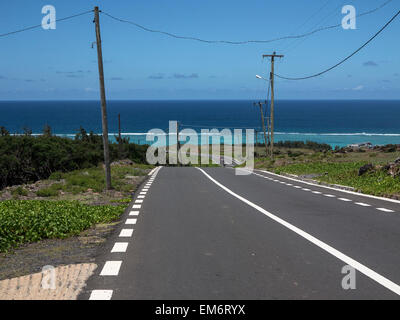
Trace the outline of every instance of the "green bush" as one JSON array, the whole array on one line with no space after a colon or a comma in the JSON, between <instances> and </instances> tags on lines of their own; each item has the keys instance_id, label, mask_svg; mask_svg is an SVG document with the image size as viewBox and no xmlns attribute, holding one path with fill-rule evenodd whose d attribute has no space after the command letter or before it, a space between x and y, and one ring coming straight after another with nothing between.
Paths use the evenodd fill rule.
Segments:
<instances>
[{"instance_id":1,"label":"green bush","mask_svg":"<svg viewBox=\"0 0 400 320\"><path fill-rule=\"evenodd\" d=\"M55 180L57 181L63 179L63 175L64 176L62 172L58 171L53 173L49 176L50 181L51 180Z\"/></svg>"},{"instance_id":2,"label":"green bush","mask_svg":"<svg viewBox=\"0 0 400 320\"><path fill-rule=\"evenodd\" d=\"M107 223L116 220L124 211L126 205L114 206L95 206L85 205L75 201L57 201L35 200L8 200L0 202L0 252L5 252L24 243L28 243L50 238L64 238L75 235L97 223Z\"/></svg>"},{"instance_id":3,"label":"green bush","mask_svg":"<svg viewBox=\"0 0 400 320\"><path fill-rule=\"evenodd\" d=\"M16 188L11 191L11 193L14 197L17 196L26 196L28 195L28 191L22 187L20 186Z\"/></svg>"},{"instance_id":4,"label":"green bush","mask_svg":"<svg viewBox=\"0 0 400 320\"><path fill-rule=\"evenodd\" d=\"M79 169L95 167L103 162L103 146L102 137L91 133L87 134L82 127L74 139L54 136L51 135L51 130L47 130L45 135L38 136L24 135L9 135L4 127L0 136L0 190L7 186L24 184L42 179L46 179L51 176L53 180L58 180L62 178L64 173ZM131 144L126 138L120 146L115 143L110 143L110 157L111 161L127 158L137 163L146 163L146 151L148 146Z\"/></svg>"},{"instance_id":5,"label":"green bush","mask_svg":"<svg viewBox=\"0 0 400 320\"><path fill-rule=\"evenodd\" d=\"M54 188L45 188L38 190L36 193L37 196L42 197L53 197L58 196L59 192L58 191L53 189Z\"/></svg>"}]
</instances>

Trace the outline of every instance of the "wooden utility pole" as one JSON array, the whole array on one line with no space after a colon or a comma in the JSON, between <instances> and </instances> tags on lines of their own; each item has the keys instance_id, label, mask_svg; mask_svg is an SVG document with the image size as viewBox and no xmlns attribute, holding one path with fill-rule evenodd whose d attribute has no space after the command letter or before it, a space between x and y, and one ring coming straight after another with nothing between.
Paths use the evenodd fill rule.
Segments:
<instances>
[{"instance_id":1,"label":"wooden utility pole","mask_svg":"<svg viewBox=\"0 0 400 320\"><path fill-rule=\"evenodd\" d=\"M264 138L264 140L266 152L266 156L268 156L268 148L266 132L265 122L263 109L262 107L263 103L262 102L258 102L258 105L260 109L260 111L262 123ZM257 105L257 103L254 103L254 105Z\"/></svg>"},{"instance_id":2,"label":"wooden utility pole","mask_svg":"<svg viewBox=\"0 0 400 320\"><path fill-rule=\"evenodd\" d=\"M263 55L263 58L270 57L271 59L270 84L271 82L271 102L270 121L271 137L270 148L271 158L273 158L274 135L274 65L275 57L279 58L283 58L285 56L283 55L277 55L274 51L272 55Z\"/></svg>"},{"instance_id":3,"label":"wooden utility pole","mask_svg":"<svg viewBox=\"0 0 400 320\"><path fill-rule=\"evenodd\" d=\"M180 148L181 146L180 147L179 132L179 121L177 121L177 166L182 166L182 165L179 159Z\"/></svg>"},{"instance_id":4,"label":"wooden utility pole","mask_svg":"<svg viewBox=\"0 0 400 320\"><path fill-rule=\"evenodd\" d=\"M107 119L106 102L103 66L102 52L101 41L100 29L99 12L99 8L96 6L94 9L94 17L96 36L98 63L99 74L100 92L101 101L102 119L103 138L104 156L105 171L106 183L106 189L108 190L112 189L111 180L110 160L109 155L108 125Z\"/></svg>"},{"instance_id":5,"label":"wooden utility pole","mask_svg":"<svg viewBox=\"0 0 400 320\"><path fill-rule=\"evenodd\" d=\"M119 156L121 159L122 151L122 144L121 127L121 123L120 114L118 114L118 135L119 151Z\"/></svg>"}]
</instances>

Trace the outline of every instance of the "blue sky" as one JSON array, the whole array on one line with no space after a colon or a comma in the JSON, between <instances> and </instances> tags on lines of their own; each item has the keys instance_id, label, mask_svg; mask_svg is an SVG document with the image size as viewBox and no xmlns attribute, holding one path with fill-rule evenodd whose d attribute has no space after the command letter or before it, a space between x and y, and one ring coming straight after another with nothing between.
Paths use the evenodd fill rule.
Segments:
<instances>
[{"instance_id":1,"label":"blue sky","mask_svg":"<svg viewBox=\"0 0 400 320\"><path fill-rule=\"evenodd\" d=\"M357 30L346 30L339 28L319 32L303 40L287 40L264 44L234 45L210 44L174 39L158 34L148 33L133 26L117 22L101 14L104 65L108 99L260 99L266 95L266 82L255 78L255 74L268 75L269 63L260 57L275 50L286 57L276 63L276 73L289 76L303 76L318 72L334 64L357 48L389 20L399 9L398 0L394 0L379 11L357 19ZM343 5L354 5L358 14L377 7L386 0L282 0L278 1L266 0L239 1L215 0L190 1L186 0L138 0L100 1L64 0L30 1L15 0L0 2L0 34L27 26L40 24L43 16L41 12L42 6L50 4L56 7L57 19L87 10L97 5L105 12L149 27L183 35L215 40L235 40L269 39L286 35L303 33L320 27L340 23L343 16L341 9ZM0 100L41 99L99 99L96 49L90 48L95 36L92 14L88 14L69 21L58 22L56 30L38 29L0 38ZM321 77L302 81L276 80L276 99L400 99L400 43L399 38L400 22L399 18L371 44L345 64Z\"/></svg>"}]
</instances>

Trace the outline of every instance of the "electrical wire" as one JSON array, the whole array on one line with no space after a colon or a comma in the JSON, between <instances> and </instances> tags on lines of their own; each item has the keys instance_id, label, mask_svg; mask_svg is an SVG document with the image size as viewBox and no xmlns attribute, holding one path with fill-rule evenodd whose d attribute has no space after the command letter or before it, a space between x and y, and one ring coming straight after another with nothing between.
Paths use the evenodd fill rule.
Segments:
<instances>
[{"instance_id":1,"label":"electrical wire","mask_svg":"<svg viewBox=\"0 0 400 320\"><path fill-rule=\"evenodd\" d=\"M287 80L303 80L313 78L321 75L328 72L344 63L360 51L372 41L387 27L395 20L400 13L400 9L379 31L360 47L359 48L336 64L331 67L320 72L309 76L301 77L289 77L283 76L276 74L274 74L276 77Z\"/></svg>"},{"instance_id":2,"label":"electrical wire","mask_svg":"<svg viewBox=\"0 0 400 320\"><path fill-rule=\"evenodd\" d=\"M42 24L38 25L36 25L28 27L23 28L18 30L0 34L0 37L4 37L22 32L38 28L42 27ZM87 11L73 15L55 20L55 22L59 22L67 20L74 18L93 12L93 10L88 10L90 11Z\"/></svg>"},{"instance_id":3,"label":"electrical wire","mask_svg":"<svg viewBox=\"0 0 400 320\"><path fill-rule=\"evenodd\" d=\"M267 40L249 40L241 41L219 40L209 40L191 36L183 36L168 32L160 30L152 29L148 27L144 26L133 21L120 18L103 11L100 11L100 13L116 21L124 23L133 25L147 32L154 33L162 34L176 39L189 40L213 44L217 43L221 44L240 45L254 43L269 43L282 40L289 39L297 39L306 37L314 34L321 31L340 27L341 23L335 25L319 28L315 30L302 34L298 35L290 35L271 39ZM388 4L394 0L388 0L378 7L358 15L356 16L359 17L364 16L375 12L386 6Z\"/></svg>"}]
</instances>

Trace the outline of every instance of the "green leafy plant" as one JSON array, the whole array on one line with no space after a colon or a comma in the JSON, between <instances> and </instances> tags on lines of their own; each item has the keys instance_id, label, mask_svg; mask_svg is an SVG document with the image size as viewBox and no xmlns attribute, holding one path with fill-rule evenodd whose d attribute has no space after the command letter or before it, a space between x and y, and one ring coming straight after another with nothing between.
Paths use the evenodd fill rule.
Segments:
<instances>
[{"instance_id":1,"label":"green leafy plant","mask_svg":"<svg viewBox=\"0 0 400 320\"><path fill-rule=\"evenodd\" d=\"M124 212L126 205L112 206L95 206L85 205L75 201L58 201L36 200L8 200L0 202L0 252L8 251L12 248L15 248L24 243L28 243L50 238L64 238L75 235L97 223L106 223L114 221Z\"/></svg>"}]
</instances>

